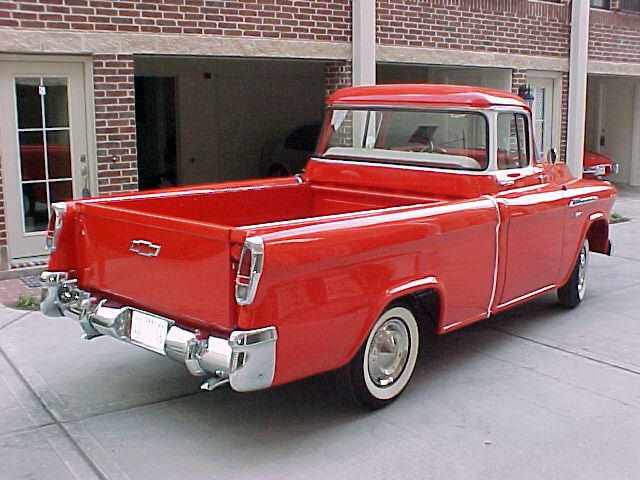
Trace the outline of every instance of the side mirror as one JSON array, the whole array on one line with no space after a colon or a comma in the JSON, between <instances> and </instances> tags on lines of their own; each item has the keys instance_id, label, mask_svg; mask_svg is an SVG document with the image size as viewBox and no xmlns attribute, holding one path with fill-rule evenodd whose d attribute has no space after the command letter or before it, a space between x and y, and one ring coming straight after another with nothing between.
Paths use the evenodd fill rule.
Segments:
<instances>
[{"instance_id":1,"label":"side mirror","mask_svg":"<svg viewBox=\"0 0 640 480\"><path fill-rule=\"evenodd\" d=\"M547 161L551 163L551 164L555 164L557 162L558 158L558 152L556 148L551 148L547 154Z\"/></svg>"}]
</instances>

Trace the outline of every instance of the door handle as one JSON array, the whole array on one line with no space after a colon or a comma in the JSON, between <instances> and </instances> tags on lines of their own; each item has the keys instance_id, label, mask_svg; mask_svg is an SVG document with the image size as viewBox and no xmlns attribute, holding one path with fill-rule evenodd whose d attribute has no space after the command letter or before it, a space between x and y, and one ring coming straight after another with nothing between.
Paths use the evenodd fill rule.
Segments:
<instances>
[{"instance_id":1,"label":"door handle","mask_svg":"<svg viewBox=\"0 0 640 480\"><path fill-rule=\"evenodd\" d=\"M81 196L85 198L91 197L91 193L88 185L89 175L87 161L86 154L82 154L80 157L80 161L82 164L81 169L81 173L83 181L83 186Z\"/></svg>"}]
</instances>

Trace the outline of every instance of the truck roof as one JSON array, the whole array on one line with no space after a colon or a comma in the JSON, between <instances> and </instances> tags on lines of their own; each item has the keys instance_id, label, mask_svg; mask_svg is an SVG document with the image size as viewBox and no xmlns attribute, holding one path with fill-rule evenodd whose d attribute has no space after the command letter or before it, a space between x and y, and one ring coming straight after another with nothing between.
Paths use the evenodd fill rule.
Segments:
<instances>
[{"instance_id":1,"label":"truck roof","mask_svg":"<svg viewBox=\"0 0 640 480\"><path fill-rule=\"evenodd\" d=\"M422 105L459 106L479 108L488 108L494 106L501 106L520 107L529 110L529 106L522 98L515 94L501 90L488 88L456 85L432 84L386 84L345 88L337 91L330 96L327 101L327 105L375 105L379 106L392 105L416 106Z\"/></svg>"}]
</instances>

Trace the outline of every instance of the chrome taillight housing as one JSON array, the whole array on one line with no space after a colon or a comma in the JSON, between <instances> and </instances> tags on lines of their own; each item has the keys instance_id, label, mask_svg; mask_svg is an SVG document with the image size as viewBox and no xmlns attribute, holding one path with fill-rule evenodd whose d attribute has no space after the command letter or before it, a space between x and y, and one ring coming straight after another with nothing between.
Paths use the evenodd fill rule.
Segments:
<instances>
[{"instance_id":1,"label":"chrome taillight housing","mask_svg":"<svg viewBox=\"0 0 640 480\"><path fill-rule=\"evenodd\" d=\"M51 253L56 251L58 239L63 223L63 218L67 208L66 202L58 202L51 205L51 214L46 233L45 248L46 252Z\"/></svg>"},{"instance_id":2,"label":"chrome taillight housing","mask_svg":"<svg viewBox=\"0 0 640 480\"><path fill-rule=\"evenodd\" d=\"M244 243L238 264L235 283L235 296L236 300L239 305L248 305L252 303L255 297L260 277L263 269L264 249L264 244L261 237L256 236L247 238Z\"/></svg>"}]
</instances>

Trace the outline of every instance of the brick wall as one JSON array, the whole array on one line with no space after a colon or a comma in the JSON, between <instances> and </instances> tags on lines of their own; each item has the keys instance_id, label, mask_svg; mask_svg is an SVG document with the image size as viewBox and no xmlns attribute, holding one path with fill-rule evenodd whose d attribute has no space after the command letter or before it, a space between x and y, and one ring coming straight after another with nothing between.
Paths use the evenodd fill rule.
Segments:
<instances>
[{"instance_id":1,"label":"brick wall","mask_svg":"<svg viewBox=\"0 0 640 480\"><path fill-rule=\"evenodd\" d=\"M54 29L116 32L163 33L190 35L214 35L331 41L350 41L351 23L351 0L320 1L300 0L254 0L246 1L178 0L18 0L14 1L0 0L0 26L5 26L44 29Z\"/></svg>"},{"instance_id":2,"label":"brick wall","mask_svg":"<svg viewBox=\"0 0 640 480\"><path fill-rule=\"evenodd\" d=\"M378 2L378 36L380 44L485 52L563 57L568 55L570 8L567 2L520 1L508 0L394 0Z\"/></svg>"},{"instance_id":3,"label":"brick wall","mask_svg":"<svg viewBox=\"0 0 640 480\"><path fill-rule=\"evenodd\" d=\"M348 61L337 61L335 62L327 62L325 69L325 96L328 97L329 95L337 90L351 85L352 81L352 64Z\"/></svg>"},{"instance_id":4,"label":"brick wall","mask_svg":"<svg viewBox=\"0 0 640 480\"><path fill-rule=\"evenodd\" d=\"M567 130L568 122L568 108L569 86L569 74L565 71L562 76L562 89L561 112L561 136L559 150L562 160L566 161Z\"/></svg>"},{"instance_id":5,"label":"brick wall","mask_svg":"<svg viewBox=\"0 0 640 480\"><path fill-rule=\"evenodd\" d=\"M136 137L134 91L134 74L133 55L94 55L93 62L97 153L99 194L110 194L137 189Z\"/></svg>"},{"instance_id":6,"label":"brick wall","mask_svg":"<svg viewBox=\"0 0 640 480\"><path fill-rule=\"evenodd\" d=\"M589 58L593 60L607 61L625 63L640 63L640 14L623 13L615 10L602 10L592 9L590 17Z\"/></svg>"},{"instance_id":7,"label":"brick wall","mask_svg":"<svg viewBox=\"0 0 640 480\"><path fill-rule=\"evenodd\" d=\"M512 93L518 94L518 90L519 86L527 83L527 71L519 69L512 69L511 76L512 89Z\"/></svg>"},{"instance_id":8,"label":"brick wall","mask_svg":"<svg viewBox=\"0 0 640 480\"><path fill-rule=\"evenodd\" d=\"M318 1L304 0L260 0L236 1L191 0L0 0L0 27L19 29L111 33L114 39L113 54L93 55L99 193L116 193L137 188L133 56L118 53L117 32L159 35L207 36L320 41L343 43L351 41L351 0ZM563 58L568 56L571 9L570 0L377 0L377 42L382 45ZM620 12L591 9L590 59L640 63L640 16ZM326 64L326 94L351 83L351 63L346 60ZM515 86L520 84L526 72L517 70ZM563 112L566 112L566 99L563 93ZM612 8L618 6L618 0L612 0ZM3 231L0 216L0 236Z\"/></svg>"},{"instance_id":9,"label":"brick wall","mask_svg":"<svg viewBox=\"0 0 640 480\"><path fill-rule=\"evenodd\" d=\"M93 55L97 155L98 159L98 186L100 194L110 194L137 189L136 146L133 56L118 54L117 33L192 35L342 42L351 42L351 1L269 0L230 1L193 0L57 0L0 0L0 27L23 28L41 30L85 32L108 32L114 34L114 54ZM328 68L328 91L350 84L351 75L350 64L339 63Z\"/></svg>"}]
</instances>

